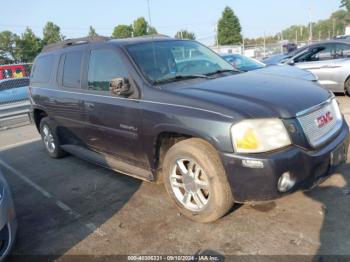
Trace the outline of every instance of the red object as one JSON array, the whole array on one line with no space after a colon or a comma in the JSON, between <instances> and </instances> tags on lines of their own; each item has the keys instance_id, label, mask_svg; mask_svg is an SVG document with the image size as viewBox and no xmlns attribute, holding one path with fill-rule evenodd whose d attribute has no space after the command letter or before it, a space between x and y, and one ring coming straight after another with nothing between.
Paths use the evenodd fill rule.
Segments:
<instances>
[{"instance_id":1,"label":"red object","mask_svg":"<svg viewBox=\"0 0 350 262\"><path fill-rule=\"evenodd\" d=\"M332 116L331 112L327 112L327 113L317 118L317 123L319 128L322 128L323 127L333 120L333 116Z\"/></svg>"},{"instance_id":2,"label":"red object","mask_svg":"<svg viewBox=\"0 0 350 262\"><path fill-rule=\"evenodd\" d=\"M25 66L21 64L15 64L13 65L0 65L0 81L1 79L16 78L24 77L28 76Z\"/></svg>"}]
</instances>

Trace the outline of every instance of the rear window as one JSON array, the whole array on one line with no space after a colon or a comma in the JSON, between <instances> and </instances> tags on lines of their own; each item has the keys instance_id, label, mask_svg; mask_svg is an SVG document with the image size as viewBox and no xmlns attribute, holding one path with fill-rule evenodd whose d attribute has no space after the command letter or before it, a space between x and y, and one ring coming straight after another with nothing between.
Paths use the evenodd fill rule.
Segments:
<instances>
[{"instance_id":1,"label":"rear window","mask_svg":"<svg viewBox=\"0 0 350 262\"><path fill-rule=\"evenodd\" d=\"M5 79L14 77L13 76L13 74L11 69L4 69L0 70L0 71L2 75L2 78Z\"/></svg>"},{"instance_id":2,"label":"rear window","mask_svg":"<svg viewBox=\"0 0 350 262\"><path fill-rule=\"evenodd\" d=\"M13 78L15 79L1 80L0 83L0 91L3 90L8 89L21 87L25 87L29 86L29 78L16 78L18 79Z\"/></svg>"},{"instance_id":3,"label":"rear window","mask_svg":"<svg viewBox=\"0 0 350 262\"><path fill-rule=\"evenodd\" d=\"M53 67L54 62L54 58L51 54L46 56L40 57L37 59L33 68L32 75L32 82L45 83L49 82L51 75Z\"/></svg>"},{"instance_id":4,"label":"rear window","mask_svg":"<svg viewBox=\"0 0 350 262\"><path fill-rule=\"evenodd\" d=\"M80 88L81 68L82 63L83 53L82 51L73 51L75 52L70 52L66 54L65 59L63 71L63 86L65 87L76 88Z\"/></svg>"}]
</instances>

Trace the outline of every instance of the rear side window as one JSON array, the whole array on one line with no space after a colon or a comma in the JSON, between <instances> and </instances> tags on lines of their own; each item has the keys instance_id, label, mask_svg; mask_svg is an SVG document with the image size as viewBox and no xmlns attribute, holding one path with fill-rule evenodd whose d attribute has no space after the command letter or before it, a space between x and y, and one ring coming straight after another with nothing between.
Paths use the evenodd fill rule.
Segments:
<instances>
[{"instance_id":1,"label":"rear side window","mask_svg":"<svg viewBox=\"0 0 350 262\"><path fill-rule=\"evenodd\" d=\"M80 88L81 84L81 69L83 56L83 52L81 51L74 51L72 52L66 53L65 58L63 72L63 85L64 87L75 88Z\"/></svg>"},{"instance_id":2,"label":"rear side window","mask_svg":"<svg viewBox=\"0 0 350 262\"><path fill-rule=\"evenodd\" d=\"M51 54L46 56L40 57L37 59L33 68L32 75L32 82L42 83L46 83L49 82L51 75L54 63L54 58Z\"/></svg>"},{"instance_id":3,"label":"rear side window","mask_svg":"<svg viewBox=\"0 0 350 262\"><path fill-rule=\"evenodd\" d=\"M335 50L334 58L337 59L346 58L350 57L350 45L344 44L337 44Z\"/></svg>"}]
</instances>

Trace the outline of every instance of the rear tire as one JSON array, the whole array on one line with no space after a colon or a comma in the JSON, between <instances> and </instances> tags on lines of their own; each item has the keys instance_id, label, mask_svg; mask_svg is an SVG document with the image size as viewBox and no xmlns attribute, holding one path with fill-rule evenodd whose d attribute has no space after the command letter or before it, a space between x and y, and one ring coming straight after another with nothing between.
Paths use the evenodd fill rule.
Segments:
<instances>
[{"instance_id":1,"label":"rear tire","mask_svg":"<svg viewBox=\"0 0 350 262\"><path fill-rule=\"evenodd\" d=\"M46 150L50 157L55 158L61 158L68 154L60 148L60 146L58 138L52 123L48 116L46 117L41 119L40 124L40 132L42 139L44 145Z\"/></svg>"},{"instance_id":2,"label":"rear tire","mask_svg":"<svg viewBox=\"0 0 350 262\"><path fill-rule=\"evenodd\" d=\"M203 140L195 138L191 138L177 143L168 150L163 163L163 178L165 187L169 195L180 210L181 213L194 221L203 223L212 222L222 217L232 208L234 201L230 186L227 179L221 160L217 152L210 144Z\"/></svg>"},{"instance_id":3,"label":"rear tire","mask_svg":"<svg viewBox=\"0 0 350 262\"><path fill-rule=\"evenodd\" d=\"M346 80L344 89L345 95L350 96L350 77Z\"/></svg>"}]
</instances>

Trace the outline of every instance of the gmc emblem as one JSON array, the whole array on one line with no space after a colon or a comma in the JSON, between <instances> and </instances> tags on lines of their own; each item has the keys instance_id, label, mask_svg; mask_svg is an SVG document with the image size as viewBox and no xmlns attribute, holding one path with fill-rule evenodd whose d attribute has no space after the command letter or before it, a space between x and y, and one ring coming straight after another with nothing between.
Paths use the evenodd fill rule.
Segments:
<instances>
[{"instance_id":1,"label":"gmc emblem","mask_svg":"<svg viewBox=\"0 0 350 262\"><path fill-rule=\"evenodd\" d=\"M331 112L328 112L323 115L317 118L316 121L318 128L322 128L323 127L333 120L333 116L332 116Z\"/></svg>"}]
</instances>

